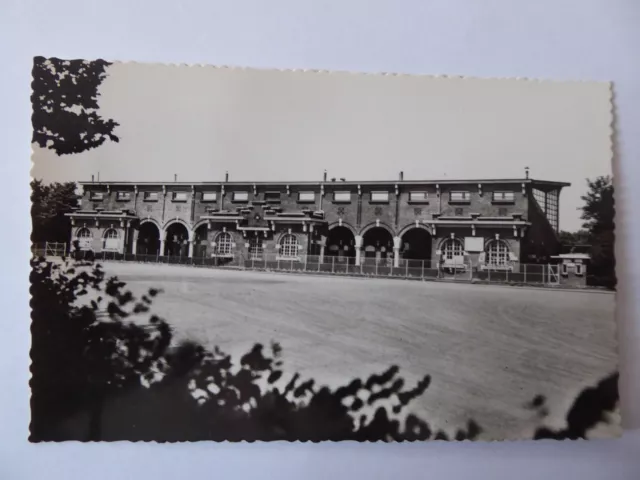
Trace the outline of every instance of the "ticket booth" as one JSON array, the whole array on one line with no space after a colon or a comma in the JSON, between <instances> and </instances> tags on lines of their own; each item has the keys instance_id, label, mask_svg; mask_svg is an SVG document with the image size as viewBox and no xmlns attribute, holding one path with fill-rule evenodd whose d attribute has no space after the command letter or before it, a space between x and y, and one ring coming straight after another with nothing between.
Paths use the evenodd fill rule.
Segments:
<instances>
[{"instance_id":1,"label":"ticket booth","mask_svg":"<svg viewBox=\"0 0 640 480\"><path fill-rule=\"evenodd\" d=\"M559 279L561 284L583 287L586 286L587 271L590 258L589 254L581 253L568 253L550 257L554 260L558 262L558 267Z\"/></svg>"}]
</instances>

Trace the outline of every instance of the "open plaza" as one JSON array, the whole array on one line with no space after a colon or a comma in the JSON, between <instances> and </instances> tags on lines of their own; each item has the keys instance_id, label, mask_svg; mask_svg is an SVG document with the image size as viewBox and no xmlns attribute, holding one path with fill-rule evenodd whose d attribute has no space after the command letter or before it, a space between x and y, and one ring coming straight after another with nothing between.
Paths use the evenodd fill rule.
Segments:
<instances>
[{"instance_id":1,"label":"open plaza","mask_svg":"<svg viewBox=\"0 0 640 480\"><path fill-rule=\"evenodd\" d=\"M544 395L552 408L544 424L559 426L577 394L586 387L594 384L617 369L615 323L608 320L613 317L615 295L607 292L574 291L436 282L412 282L339 276L326 276L202 268L174 265L103 262L106 274L123 280L135 295L142 295L150 287L163 289L152 308L173 326L175 340L192 339L209 348L218 346L237 360L255 343L279 342L282 346L285 372L315 379L321 384L337 386L397 364L408 386L429 373L433 381L423 396L411 404L411 411L443 430L452 432L472 418L482 426L484 438L523 438L542 422L526 405L537 395Z\"/></svg>"}]
</instances>

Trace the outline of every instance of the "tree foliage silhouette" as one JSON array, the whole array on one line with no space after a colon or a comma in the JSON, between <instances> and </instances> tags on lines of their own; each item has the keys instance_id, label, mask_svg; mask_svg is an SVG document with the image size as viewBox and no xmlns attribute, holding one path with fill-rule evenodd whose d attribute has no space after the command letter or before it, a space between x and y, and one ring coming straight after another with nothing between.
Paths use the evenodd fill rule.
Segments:
<instances>
[{"instance_id":1,"label":"tree foliage silhouette","mask_svg":"<svg viewBox=\"0 0 640 480\"><path fill-rule=\"evenodd\" d=\"M76 184L72 182L45 184L40 180L31 180L31 198L32 204L31 211L32 225L31 242L67 242L69 238L69 232L71 227L69 218L64 215L74 210L77 206L78 195L76 193Z\"/></svg>"},{"instance_id":2,"label":"tree foliage silhouette","mask_svg":"<svg viewBox=\"0 0 640 480\"><path fill-rule=\"evenodd\" d=\"M590 281L595 284L614 288L616 284L615 267L615 257L614 244L615 240L614 227L615 208L614 199L614 189L611 176L602 176L592 180L587 180L589 190L586 195L581 197L585 203L582 209L583 228L587 229L589 236L589 242L592 246L591 250Z\"/></svg>"},{"instance_id":3,"label":"tree foliage silhouette","mask_svg":"<svg viewBox=\"0 0 640 480\"><path fill-rule=\"evenodd\" d=\"M78 153L100 146L108 139L118 143L119 139L113 132L118 123L111 119L104 119L98 113L98 88L106 76L106 68L111 64L103 60L88 61L84 60L63 60L56 58L35 57L32 73L32 108L33 142L44 148L52 149L59 155Z\"/></svg>"},{"instance_id":4,"label":"tree foliage silhouette","mask_svg":"<svg viewBox=\"0 0 640 480\"><path fill-rule=\"evenodd\" d=\"M172 346L172 331L167 323L151 313L153 299L159 292L153 289L137 300L118 278L107 279L99 265L90 268L58 264L34 258L31 272L32 318L31 441L64 440L145 440L166 441L211 440L403 440L448 439L450 434L440 431L434 433L425 421L412 414L402 416L409 403L424 393L431 382L427 375L412 388L406 388L397 366L364 379L357 378L336 389L318 385L312 378L304 380L297 374L289 376L284 372L281 347L275 343L268 348L257 344L237 362L216 347L212 352L191 341ZM480 434L479 425L472 421L451 436L457 440L474 439Z\"/></svg>"}]
</instances>

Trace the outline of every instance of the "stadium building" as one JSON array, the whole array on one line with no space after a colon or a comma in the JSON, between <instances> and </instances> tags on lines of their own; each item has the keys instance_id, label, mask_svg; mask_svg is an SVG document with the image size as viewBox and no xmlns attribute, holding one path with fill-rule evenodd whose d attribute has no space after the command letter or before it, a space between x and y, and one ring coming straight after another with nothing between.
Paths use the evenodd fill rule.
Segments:
<instances>
[{"instance_id":1,"label":"stadium building","mask_svg":"<svg viewBox=\"0 0 640 480\"><path fill-rule=\"evenodd\" d=\"M194 257L215 257L221 260L239 257L257 259L270 256L280 259L304 261L311 254L322 261L330 256L355 265L375 260L398 266L402 259L420 260L453 268L464 263L478 268L511 269L518 263L540 263L559 253L558 225L559 193L568 183L530 179L527 171L523 179L445 180L405 180L401 172L396 181L349 181L324 177L322 182L230 182L228 174L223 182L80 182L83 192L79 209L69 214L72 224L71 241L78 249L123 254Z\"/></svg>"}]
</instances>

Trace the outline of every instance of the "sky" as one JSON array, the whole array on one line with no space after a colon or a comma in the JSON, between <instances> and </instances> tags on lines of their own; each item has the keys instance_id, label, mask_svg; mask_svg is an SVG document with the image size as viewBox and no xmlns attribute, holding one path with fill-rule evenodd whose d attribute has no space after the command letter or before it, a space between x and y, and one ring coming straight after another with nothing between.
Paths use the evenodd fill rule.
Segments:
<instances>
[{"instance_id":1,"label":"sky","mask_svg":"<svg viewBox=\"0 0 640 480\"><path fill-rule=\"evenodd\" d=\"M580 196L586 192L586 178L611 174L611 131L612 117L610 84L603 82L561 82L518 79L485 79L334 72L290 71L130 63L113 63L100 89L100 115L117 120L120 143L107 141L101 147L79 154L58 157L53 151L33 146L32 177L49 181L89 181L92 174L104 181L173 181L175 174L181 182L222 181L227 170L232 181L284 181L321 180L325 169L330 177L352 180L395 180L403 170L405 180L524 178L525 167L529 167L531 178L572 183L560 195L560 229L574 231L580 228Z\"/></svg>"}]
</instances>

